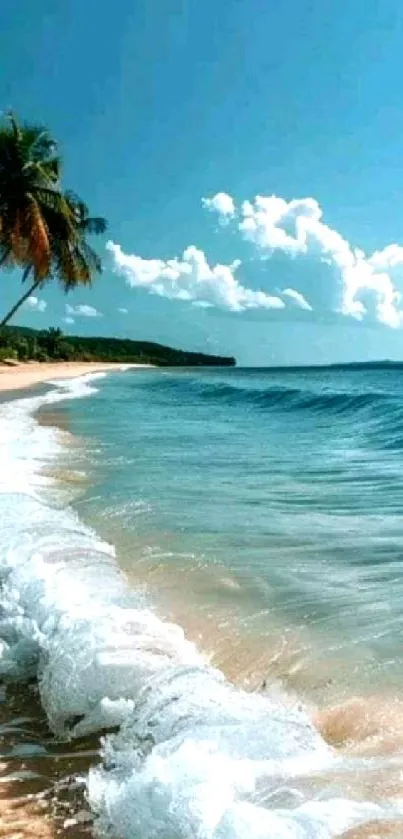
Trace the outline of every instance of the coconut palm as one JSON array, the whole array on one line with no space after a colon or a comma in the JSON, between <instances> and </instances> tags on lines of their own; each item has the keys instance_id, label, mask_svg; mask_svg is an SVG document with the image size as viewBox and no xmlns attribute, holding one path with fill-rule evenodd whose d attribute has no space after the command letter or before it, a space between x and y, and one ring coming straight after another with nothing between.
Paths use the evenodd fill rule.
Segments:
<instances>
[{"instance_id":1,"label":"coconut palm","mask_svg":"<svg viewBox=\"0 0 403 839\"><path fill-rule=\"evenodd\" d=\"M23 284L33 277L33 282L1 322L0 326L4 326L36 288L53 278L57 278L66 292L77 286L90 284L94 273L101 272L101 261L88 243L87 235L103 233L106 229L105 219L91 218L87 207L74 193L61 191L60 180L60 159L56 153L56 144L46 129L41 126L20 125L12 114L8 114L0 127L0 266L23 267Z\"/></svg>"},{"instance_id":2,"label":"coconut palm","mask_svg":"<svg viewBox=\"0 0 403 839\"><path fill-rule=\"evenodd\" d=\"M8 114L0 127L0 264L18 265L24 268L33 267L37 276L46 276L49 270L51 255L49 233L44 215L44 209L50 207L63 213L63 205L59 188L60 170L60 160L56 152L56 145L49 133L43 126L29 125L19 125L13 114Z\"/></svg>"},{"instance_id":3,"label":"coconut palm","mask_svg":"<svg viewBox=\"0 0 403 839\"><path fill-rule=\"evenodd\" d=\"M104 233L107 228L106 219L99 217L91 217L87 206L74 192L61 193L62 204L49 205L43 208L43 215L48 233L50 252L48 269L45 275L38 273L34 265L27 266L22 279L25 283L31 273L34 278L33 282L0 323L0 327L5 326L24 302L39 288L43 286L51 279L56 279L66 293L78 287L91 285L94 274L102 272L102 264L99 256L89 243L86 237Z\"/></svg>"}]
</instances>

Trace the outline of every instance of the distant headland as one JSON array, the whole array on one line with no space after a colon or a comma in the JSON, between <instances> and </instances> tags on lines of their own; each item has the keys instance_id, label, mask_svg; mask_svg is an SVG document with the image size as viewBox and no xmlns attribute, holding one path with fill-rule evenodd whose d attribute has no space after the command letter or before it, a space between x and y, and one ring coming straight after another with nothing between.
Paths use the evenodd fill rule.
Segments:
<instances>
[{"instance_id":1,"label":"distant headland","mask_svg":"<svg viewBox=\"0 0 403 839\"><path fill-rule=\"evenodd\" d=\"M28 361L47 362L69 362L74 361L131 364L148 364L159 367L210 366L222 366L233 367L236 363L235 358L181 350L161 345L157 343L112 337L74 336L63 334L60 329L54 328L40 331L27 327L5 327L1 330L0 351L0 361L7 359L24 362Z\"/></svg>"},{"instance_id":2,"label":"distant headland","mask_svg":"<svg viewBox=\"0 0 403 839\"><path fill-rule=\"evenodd\" d=\"M294 372L333 371L375 370L396 369L403 369L403 361L386 360L375 361L359 361L345 362L326 364L291 365L283 366L279 365L275 366L265 366L264 368L267 372L280 373Z\"/></svg>"}]
</instances>

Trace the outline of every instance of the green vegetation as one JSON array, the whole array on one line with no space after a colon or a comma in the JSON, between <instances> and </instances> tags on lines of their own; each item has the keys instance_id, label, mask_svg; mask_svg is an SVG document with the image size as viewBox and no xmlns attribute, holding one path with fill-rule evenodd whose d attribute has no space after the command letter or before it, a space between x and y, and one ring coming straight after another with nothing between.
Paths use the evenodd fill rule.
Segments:
<instances>
[{"instance_id":1,"label":"green vegetation","mask_svg":"<svg viewBox=\"0 0 403 839\"><path fill-rule=\"evenodd\" d=\"M160 366L232 366L236 363L234 358L208 355L181 351L150 342L145 342L107 337L90 337L66 336L58 329L49 329L45 331L39 331L25 327L4 327L1 333L0 360L13 359L20 361L94 361L128 363L148 363Z\"/></svg>"},{"instance_id":2,"label":"green vegetation","mask_svg":"<svg viewBox=\"0 0 403 839\"><path fill-rule=\"evenodd\" d=\"M65 292L83 285L91 285L94 274L102 272L101 260L86 240L88 236L105 232L107 226L104 218L91 218L87 206L75 193L64 190L61 183L61 163L57 151L57 145L45 127L18 123L13 114L8 114L0 125L0 267L19 267L23 270L22 281L29 286L17 302L1 321L0 326L5 326L26 299L38 288L53 279L57 280Z\"/></svg>"}]
</instances>

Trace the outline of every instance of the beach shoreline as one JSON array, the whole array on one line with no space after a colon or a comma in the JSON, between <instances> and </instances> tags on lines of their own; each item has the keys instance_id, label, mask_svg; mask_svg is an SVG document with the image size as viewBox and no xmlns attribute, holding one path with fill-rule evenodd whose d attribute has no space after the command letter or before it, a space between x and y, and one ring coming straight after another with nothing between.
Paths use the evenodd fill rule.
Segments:
<instances>
[{"instance_id":1,"label":"beach shoreline","mask_svg":"<svg viewBox=\"0 0 403 839\"><path fill-rule=\"evenodd\" d=\"M0 837L86 839L99 835L148 835L161 814L159 798L156 813L147 803L152 751L166 743L167 785L156 779L168 802L185 800L190 820L211 818L191 809L194 784L208 786L220 754L235 766L246 756L264 793L258 803L269 832L280 834L283 812L287 830L313 799L322 810L307 823L311 836L328 820L328 835L357 839L401 836L399 753L402 741L402 704L383 667L381 694L377 653L368 653L367 624L384 633L384 613L376 625L371 598L361 628L363 640L357 654L345 653L344 623L357 602L343 593L342 631L328 620L333 613L316 610L318 576L313 576L304 522L294 531L288 511L284 529L290 532L292 553L267 531L266 512L251 524L249 500L260 501L260 475L251 489L241 483L242 507L232 506L234 520L248 523L245 543L234 530L223 543L220 518L215 526L210 500L221 497L223 474L210 468L225 453L225 463L238 457L252 475L259 470L272 398L258 445L242 454L247 431L255 432L257 413L235 412L238 403L263 407L267 392L276 400L291 391L286 412L295 401L295 389L275 383L265 389L241 371L237 387L242 399L234 399L234 385L220 376L214 389L220 448L205 449L206 427L211 421L212 387L218 376L147 374L100 384L91 374L123 371L130 365L63 363L10 368L18 389L17 370L41 374L42 389L4 393L2 411L4 506L7 518L1 519L5 604L18 633L22 613L39 651L32 667L40 683L6 684L0 703L2 742ZM285 776L295 753L303 771L291 769L296 791L288 812L264 792L278 782L269 770L260 784L260 766L271 762L274 753L276 765L284 759ZM284 594L282 577L263 578L261 544L271 566L282 561L287 576L302 564L302 585L290 587L277 613L271 605ZM212 743L220 735L217 749L200 768L193 751L176 753L177 731L192 748L201 723ZM249 558L256 556L254 577L243 571L245 563L225 562L238 542ZM224 401L228 396L230 437L238 433L235 451L221 437ZM180 491L178 506L168 506L169 523L156 515L159 497L167 498ZM306 573L312 581L300 606L289 611L289 603L304 594ZM205 464L209 469L204 502L200 486ZM171 462L160 469L168 435ZM69 482L88 482L83 492L67 489ZM95 395L75 410L69 400ZM190 519L196 497L203 516ZM52 496L55 484L67 486L63 496ZM310 384L302 401L303 411L312 394ZM293 489L287 474L279 489ZM183 470L185 479L181 488L175 476ZM241 473L227 472L234 485ZM65 379L63 388L45 385ZM326 618L325 633L315 627ZM192 541L183 535L184 520ZM62 429L59 435L41 425ZM387 646L388 666L394 648ZM38 625L44 636L36 642ZM118 785L119 803L113 810Z\"/></svg>"},{"instance_id":2,"label":"beach shoreline","mask_svg":"<svg viewBox=\"0 0 403 839\"><path fill-rule=\"evenodd\" d=\"M132 364L93 362L35 362L31 363L21 363L14 366L0 365L0 394L20 390L24 390L45 382L53 380L68 379L94 373L120 371L127 369L147 369L152 365L142 364Z\"/></svg>"}]
</instances>

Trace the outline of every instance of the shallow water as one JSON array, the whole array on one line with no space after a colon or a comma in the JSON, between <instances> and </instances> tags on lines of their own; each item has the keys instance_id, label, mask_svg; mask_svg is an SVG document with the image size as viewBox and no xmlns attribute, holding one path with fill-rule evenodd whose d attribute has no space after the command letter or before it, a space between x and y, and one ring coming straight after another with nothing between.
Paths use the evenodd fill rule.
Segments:
<instances>
[{"instance_id":1,"label":"shallow water","mask_svg":"<svg viewBox=\"0 0 403 839\"><path fill-rule=\"evenodd\" d=\"M184 613L190 596L197 606L192 622L205 610L220 615L253 643L287 629L323 659L323 667L331 660L335 669L347 662L349 689L355 672L358 689L401 685L402 578L400 573L403 542L400 512L403 500L403 386L399 371L269 374L258 371L143 373L108 380L92 401L69 404L69 428L87 441L82 463L92 482L75 508L119 548L119 561L134 580L149 582L151 597L166 592L165 609ZM186 580L183 610L178 580Z\"/></svg>"},{"instance_id":2,"label":"shallow water","mask_svg":"<svg viewBox=\"0 0 403 839\"><path fill-rule=\"evenodd\" d=\"M2 668L5 681L39 677L40 700L54 737L75 742L64 752L84 751L83 762L95 763L96 740L80 741L106 728L120 727L119 733L104 740L102 769L91 769L87 794L101 832L115 837L212 837L311 837L399 835L402 814L401 611L401 533L403 388L397 372L281 374L238 371L146 371L63 383L48 394L0 407L1 469ZM40 425L31 415L40 408Z\"/></svg>"}]
</instances>

